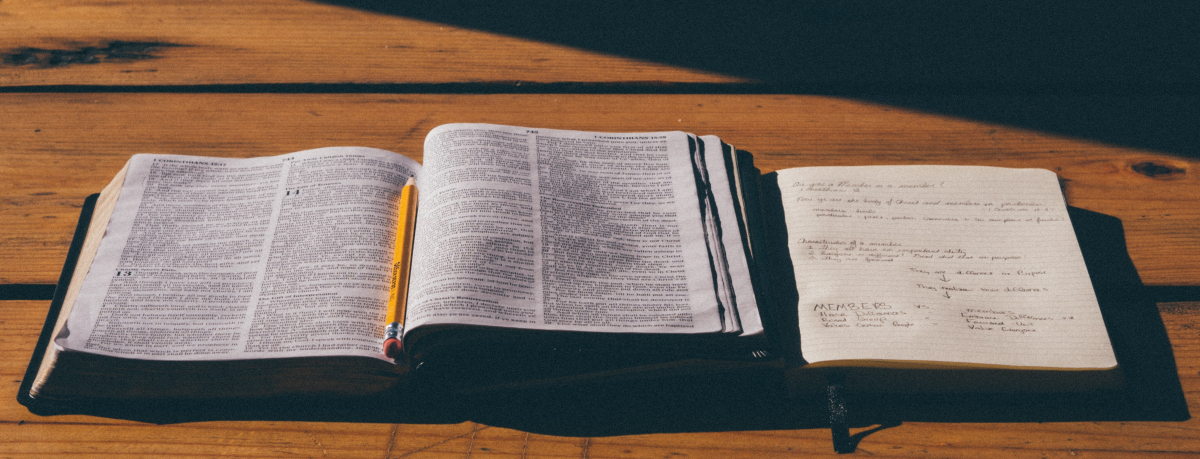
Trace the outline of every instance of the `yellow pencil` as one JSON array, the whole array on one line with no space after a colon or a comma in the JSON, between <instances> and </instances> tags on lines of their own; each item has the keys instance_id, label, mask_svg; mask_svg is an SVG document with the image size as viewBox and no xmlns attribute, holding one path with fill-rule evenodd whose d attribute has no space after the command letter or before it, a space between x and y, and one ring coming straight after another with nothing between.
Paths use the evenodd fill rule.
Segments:
<instances>
[{"instance_id":1,"label":"yellow pencil","mask_svg":"<svg viewBox=\"0 0 1200 459\"><path fill-rule=\"evenodd\" d=\"M402 349L402 340L409 283L414 227L417 214L417 201L418 193L414 178L410 177L402 189L399 208L400 216L396 238L392 280L388 305L383 352L389 358L398 358Z\"/></svg>"}]
</instances>

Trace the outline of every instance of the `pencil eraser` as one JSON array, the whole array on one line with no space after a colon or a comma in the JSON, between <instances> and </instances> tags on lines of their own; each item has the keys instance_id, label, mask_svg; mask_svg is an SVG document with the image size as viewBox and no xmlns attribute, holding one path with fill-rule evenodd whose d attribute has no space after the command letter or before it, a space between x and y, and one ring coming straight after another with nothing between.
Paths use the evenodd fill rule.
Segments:
<instances>
[{"instance_id":1,"label":"pencil eraser","mask_svg":"<svg viewBox=\"0 0 1200 459\"><path fill-rule=\"evenodd\" d=\"M399 357L401 349L401 344L399 340L394 338L388 338L383 344L383 353L389 358L395 359Z\"/></svg>"}]
</instances>

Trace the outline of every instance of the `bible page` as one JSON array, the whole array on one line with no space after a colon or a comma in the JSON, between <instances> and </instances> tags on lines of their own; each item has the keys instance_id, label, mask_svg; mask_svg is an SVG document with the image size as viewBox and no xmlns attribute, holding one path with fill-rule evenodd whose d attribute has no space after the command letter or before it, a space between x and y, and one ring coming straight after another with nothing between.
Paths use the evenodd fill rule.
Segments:
<instances>
[{"instance_id":1,"label":"bible page","mask_svg":"<svg viewBox=\"0 0 1200 459\"><path fill-rule=\"evenodd\" d=\"M272 157L241 159L167 155L135 155L129 162L124 183L106 231L65 328L55 341L64 348L97 354L153 360L225 360L279 357L353 355L383 358L380 348L397 216L396 207L401 185L421 168L415 161L394 153L367 148L341 147L312 150Z\"/></svg>"},{"instance_id":2,"label":"bible page","mask_svg":"<svg viewBox=\"0 0 1200 459\"><path fill-rule=\"evenodd\" d=\"M729 320L738 322L740 328L739 332L744 335L758 335L763 333L764 329L758 308L758 301L755 295L745 248L743 243L734 202L734 194L735 190L730 170L725 166L733 166L732 158L727 158L721 140L715 136L703 136L701 138L712 196L718 219L719 242L714 249L723 261L717 264L718 273L724 273L728 278L732 316Z\"/></svg>"},{"instance_id":3,"label":"bible page","mask_svg":"<svg viewBox=\"0 0 1200 459\"><path fill-rule=\"evenodd\" d=\"M809 363L837 360L893 360L1055 368L1110 368L1117 365L1055 174L1046 170L959 166L802 167L777 173L787 227L788 244L797 282L801 352Z\"/></svg>"},{"instance_id":4,"label":"bible page","mask_svg":"<svg viewBox=\"0 0 1200 459\"><path fill-rule=\"evenodd\" d=\"M414 247L407 327L471 324L530 329L644 333L684 333L713 332L721 330L686 134L679 132L610 134L478 124L456 124L437 127L426 136L424 172Z\"/></svg>"}]
</instances>

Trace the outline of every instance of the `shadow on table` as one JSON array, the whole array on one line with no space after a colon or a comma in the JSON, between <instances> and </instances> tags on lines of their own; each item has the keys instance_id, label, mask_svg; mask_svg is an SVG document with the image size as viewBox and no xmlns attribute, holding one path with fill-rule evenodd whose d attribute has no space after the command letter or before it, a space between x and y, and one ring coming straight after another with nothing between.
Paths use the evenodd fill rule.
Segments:
<instances>
[{"instance_id":1,"label":"shadow on table","mask_svg":"<svg viewBox=\"0 0 1200 459\"><path fill-rule=\"evenodd\" d=\"M572 436L600 436L651 433L827 428L829 420L826 400L815 396L788 399L780 372L769 367L745 371L532 389L468 396L450 396L434 390L404 390L382 396L350 398L287 398L250 400L174 402L168 405L143 402L58 406L44 414L84 414L157 423L175 423L217 420L259 420L400 423L458 423L466 420L538 433ZM1189 416L1169 341L1155 304L1149 299L1126 252L1120 219L1072 207L1070 212L1126 384L1123 389L1103 392L1054 394L991 394L849 395L846 401L851 426L880 426L857 434L849 439L854 443L873 432L908 421L938 422L1185 421ZM793 274L786 262L775 267L776 275L786 279ZM790 294L795 305L795 290L779 289L785 302Z\"/></svg>"},{"instance_id":2,"label":"shadow on table","mask_svg":"<svg viewBox=\"0 0 1200 459\"><path fill-rule=\"evenodd\" d=\"M856 396L848 400L853 419L860 424L886 424L904 421L963 422L1054 422L1077 421L1182 421L1190 418L1169 339L1157 307L1141 283L1135 268L1126 251L1121 222L1118 218L1072 207L1069 211L1117 358L1125 380L1122 389L1095 393L938 395L893 396Z\"/></svg>"},{"instance_id":3,"label":"shadow on table","mask_svg":"<svg viewBox=\"0 0 1200 459\"><path fill-rule=\"evenodd\" d=\"M744 78L766 84L769 91L830 94L1182 155L1199 158L1200 132L1193 127L1200 121L1200 40L1195 39L1195 24L1200 18L1200 3L1183 1L1104 3L1071 0L1056 2L992 2L794 1L774 0L744 2L615 0L564 4L549 0L488 1L484 0L431 1L320 0L325 3L446 24ZM721 92L719 85L698 90Z\"/></svg>"}]
</instances>

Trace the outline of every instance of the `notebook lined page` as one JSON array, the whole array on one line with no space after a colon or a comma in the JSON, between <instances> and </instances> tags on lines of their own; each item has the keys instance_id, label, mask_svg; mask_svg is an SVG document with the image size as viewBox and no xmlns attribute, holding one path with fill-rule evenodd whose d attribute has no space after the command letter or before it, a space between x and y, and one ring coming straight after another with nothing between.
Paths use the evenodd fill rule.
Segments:
<instances>
[{"instance_id":1,"label":"notebook lined page","mask_svg":"<svg viewBox=\"0 0 1200 459\"><path fill-rule=\"evenodd\" d=\"M808 362L851 359L906 360L1064 368L1108 368L1117 365L1055 174L1047 170L960 166L870 166L797 168L778 172L792 260L796 276L802 353Z\"/></svg>"}]
</instances>

